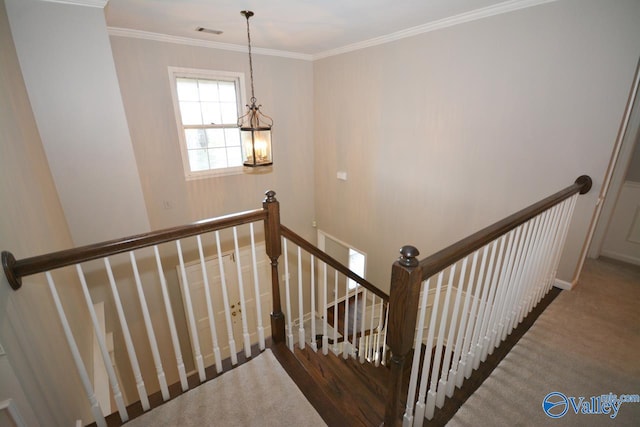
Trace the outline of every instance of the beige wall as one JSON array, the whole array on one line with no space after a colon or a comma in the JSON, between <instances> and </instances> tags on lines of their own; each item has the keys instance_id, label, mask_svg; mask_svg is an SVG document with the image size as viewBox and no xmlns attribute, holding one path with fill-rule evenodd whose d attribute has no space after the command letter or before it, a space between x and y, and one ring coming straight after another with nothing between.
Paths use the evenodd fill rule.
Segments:
<instances>
[{"instance_id":1,"label":"beige wall","mask_svg":"<svg viewBox=\"0 0 640 427\"><path fill-rule=\"evenodd\" d=\"M189 181L185 181L178 141L178 133L170 91L168 66L227 71L244 72L247 88L249 84L248 58L246 54L191 46L112 36L111 41L122 94L150 221L153 229L182 224L196 220L260 207L266 190L273 189L283 206L283 221L308 238L313 235L311 227L314 205L313 167L312 64L306 61L259 55L253 56L254 66L255 94L264 111L274 119L273 135L274 167L267 173L250 173ZM164 201L170 202L172 209L164 209Z\"/></svg>"},{"instance_id":2,"label":"beige wall","mask_svg":"<svg viewBox=\"0 0 640 427\"><path fill-rule=\"evenodd\" d=\"M70 247L72 242L65 218L54 185L28 98L9 27L4 0L0 0L0 204L2 208L0 219L0 250L10 250L18 259ZM65 339L61 331L46 282L42 275L25 278L21 290L12 291L4 275L0 273L0 341L8 355L0 357L0 401L9 398L14 399L28 426L72 425L77 418L87 419L88 405L77 377ZM82 354L87 355L90 338L86 313L77 308L82 303L77 281L63 280L58 283L58 289L76 333Z\"/></svg>"},{"instance_id":3,"label":"beige wall","mask_svg":"<svg viewBox=\"0 0 640 427\"><path fill-rule=\"evenodd\" d=\"M580 174L589 174L594 179L594 190L580 200L559 277L570 280L588 227L626 101L640 48L640 4L636 1L588 1L562 0L316 61L314 67L316 214L319 228L368 252L368 280L388 290L391 263L402 244L415 244L425 256L573 182ZM335 179L337 170L348 171L348 182Z\"/></svg>"}]
</instances>

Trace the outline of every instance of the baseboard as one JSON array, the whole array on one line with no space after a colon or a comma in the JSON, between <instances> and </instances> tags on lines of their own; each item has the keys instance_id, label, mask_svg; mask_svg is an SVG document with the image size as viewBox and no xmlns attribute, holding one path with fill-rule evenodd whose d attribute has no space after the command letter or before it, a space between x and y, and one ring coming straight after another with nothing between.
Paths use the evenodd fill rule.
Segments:
<instances>
[{"instance_id":1,"label":"baseboard","mask_svg":"<svg viewBox=\"0 0 640 427\"><path fill-rule=\"evenodd\" d=\"M600 255L605 257L614 259L620 261L636 265L640 265L640 258L635 257L620 253L606 250L602 250Z\"/></svg>"},{"instance_id":2,"label":"baseboard","mask_svg":"<svg viewBox=\"0 0 640 427\"><path fill-rule=\"evenodd\" d=\"M564 290L572 290L575 285L575 282L569 282L559 279L556 278L554 283L554 287Z\"/></svg>"}]
</instances>

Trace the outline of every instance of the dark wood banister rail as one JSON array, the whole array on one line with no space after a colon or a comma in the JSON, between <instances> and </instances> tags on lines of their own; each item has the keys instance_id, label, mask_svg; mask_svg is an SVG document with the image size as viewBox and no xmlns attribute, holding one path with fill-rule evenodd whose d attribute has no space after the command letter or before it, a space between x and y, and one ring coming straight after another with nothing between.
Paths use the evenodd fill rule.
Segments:
<instances>
[{"instance_id":1,"label":"dark wood banister rail","mask_svg":"<svg viewBox=\"0 0 640 427\"><path fill-rule=\"evenodd\" d=\"M281 224L281 234L288 239L300 247L336 270L353 280L385 301L389 301L389 296L369 282L352 271L341 263L330 256L285 226Z\"/></svg>"},{"instance_id":2,"label":"dark wood banister rail","mask_svg":"<svg viewBox=\"0 0 640 427\"><path fill-rule=\"evenodd\" d=\"M391 372L387 393L384 426L401 426L400 409L403 370L407 355L412 350L417 316L419 294L422 281L441 271L447 267L555 205L578 193L585 194L591 189L592 181L588 175L581 175L572 185L493 224L422 260L418 260L419 250L412 246L405 246L400 249L401 257L393 264L390 291L388 341L392 354L390 366Z\"/></svg>"},{"instance_id":3,"label":"dark wood banister rail","mask_svg":"<svg viewBox=\"0 0 640 427\"><path fill-rule=\"evenodd\" d=\"M2 262L5 274L12 288L16 290L21 287L22 277L108 256L200 234L252 222L263 220L267 217L266 211L262 209L254 210L200 221L190 224L108 241L18 260L9 252L2 251Z\"/></svg>"}]
</instances>

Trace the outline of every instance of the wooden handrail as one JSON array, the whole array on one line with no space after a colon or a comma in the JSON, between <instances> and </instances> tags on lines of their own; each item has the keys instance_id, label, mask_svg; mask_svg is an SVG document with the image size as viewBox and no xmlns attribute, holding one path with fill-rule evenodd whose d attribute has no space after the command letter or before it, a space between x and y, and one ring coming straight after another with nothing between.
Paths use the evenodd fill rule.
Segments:
<instances>
[{"instance_id":1,"label":"wooden handrail","mask_svg":"<svg viewBox=\"0 0 640 427\"><path fill-rule=\"evenodd\" d=\"M588 175L582 175L571 185L562 190L507 217L435 253L419 262L422 272L422 280L429 278L455 262L472 253L490 242L512 230L553 206L563 201L577 193L584 194L591 190L592 180Z\"/></svg>"},{"instance_id":2,"label":"wooden handrail","mask_svg":"<svg viewBox=\"0 0 640 427\"><path fill-rule=\"evenodd\" d=\"M264 220L268 214L262 209L243 212L200 221L190 224L103 242L18 260L8 251L2 251L2 262L5 274L12 288L16 290L20 288L22 277L55 269L116 254L205 233L257 221Z\"/></svg>"},{"instance_id":3,"label":"wooden handrail","mask_svg":"<svg viewBox=\"0 0 640 427\"><path fill-rule=\"evenodd\" d=\"M336 270L353 280L385 301L389 301L389 296L379 289L374 285L358 275L338 261L321 250L285 226L281 224L281 234L288 239L303 249L310 253Z\"/></svg>"}]
</instances>

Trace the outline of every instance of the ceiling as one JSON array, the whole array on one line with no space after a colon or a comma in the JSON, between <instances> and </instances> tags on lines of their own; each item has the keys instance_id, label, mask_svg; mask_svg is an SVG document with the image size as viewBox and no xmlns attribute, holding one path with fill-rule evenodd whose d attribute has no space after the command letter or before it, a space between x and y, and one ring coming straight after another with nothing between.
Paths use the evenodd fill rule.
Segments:
<instances>
[{"instance_id":1,"label":"ceiling","mask_svg":"<svg viewBox=\"0 0 640 427\"><path fill-rule=\"evenodd\" d=\"M404 32L426 28L439 24L469 20L517 9L548 1L515 0L373 0L159 0L109 0L105 8L107 25L112 28L131 30L233 45L247 46L246 19L240 14L240 10L252 10L256 15L250 19L252 47L312 56L369 43L375 40ZM224 32L220 35L208 34L195 31L199 26Z\"/></svg>"}]
</instances>

